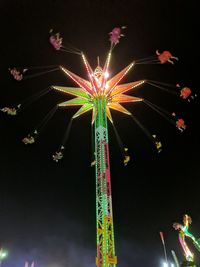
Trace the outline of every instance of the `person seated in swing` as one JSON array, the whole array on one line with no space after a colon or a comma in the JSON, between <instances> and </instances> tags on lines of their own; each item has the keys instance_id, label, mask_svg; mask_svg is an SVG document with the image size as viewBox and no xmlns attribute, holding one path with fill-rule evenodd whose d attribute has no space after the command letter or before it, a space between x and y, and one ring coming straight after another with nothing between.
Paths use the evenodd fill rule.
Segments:
<instances>
[{"instance_id":1,"label":"person seated in swing","mask_svg":"<svg viewBox=\"0 0 200 267\"><path fill-rule=\"evenodd\" d=\"M174 56L168 51L163 51L161 54L157 49L156 52L157 57L158 55L158 60L159 60L161 64L163 64L167 62L172 63L170 64L174 64L175 63L171 60L173 59L178 60L178 58Z\"/></svg>"},{"instance_id":2,"label":"person seated in swing","mask_svg":"<svg viewBox=\"0 0 200 267\"><path fill-rule=\"evenodd\" d=\"M187 99L188 102L190 102L190 100L194 100L195 97L197 97L197 94L192 94L192 92L191 88L190 88L186 86L185 85L182 89L181 86L178 84L176 84L176 87L180 88L180 97L183 99Z\"/></svg>"},{"instance_id":3,"label":"person seated in swing","mask_svg":"<svg viewBox=\"0 0 200 267\"><path fill-rule=\"evenodd\" d=\"M38 133L37 130L34 130L33 134L31 135L32 134L28 134L28 136L22 139L22 142L25 144L33 144L35 142L35 138Z\"/></svg>"},{"instance_id":4,"label":"person seated in swing","mask_svg":"<svg viewBox=\"0 0 200 267\"><path fill-rule=\"evenodd\" d=\"M5 107L1 109L2 112L7 113L7 114L12 116L17 115L17 112L20 108L21 104L19 104L19 106L18 104L16 108L14 107Z\"/></svg>"},{"instance_id":5,"label":"person seated in swing","mask_svg":"<svg viewBox=\"0 0 200 267\"><path fill-rule=\"evenodd\" d=\"M63 38L61 36L60 38L60 33L53 34L53 30L51 28L50 32L51 36L50 34L49 41L53 47L57 50L61 50L60 49L62 46L62 42Z\"/></svg>"},{"instance_id":6,"label":"person seated in swing","mask_svg":"<svg viewBox=\"0 0 200 267\"><path fill-rule=\"evenodd\" d=\"M162 144L159 140L158 142L156 135L152 135L155 140L155 145L158 152L159 154L162 150Z\"/></svg>"},{"instance_id":7,"label":"person seated in swing","mask_svg":"<svg viewBox=\"0 0 200 267\"><path fill-rule=\"evenodd\" d=\"M58 151L52 156L54 161L58 162L59 160L63 158L63 154L64 146L61 146L60 150Z\"/></svg>"},{"instance_id":8,"label":"person seated in swing","mask_svg":"<svg viewBox=\"0 0 200 267\"><path fill-rule=\"evenodd\" d=\"M23 74L29 69L22 69L21 71L16 69L16 68L11 69L10 67L9 69L10 73L13 77L15 80L20 81L23 79Z\"/></svg>"},{"instance_id":9,"label":"person seated in swing","mask_svg":"<svg viewBox=\"0 0 200 267\"><path fill-rule=\"evenodd\" d=\"M124 148L125 154L124 162L124 166L126 166L130 160L130 156L128 155L127 154L128 148Z\"/></svg>"}]
</instances>

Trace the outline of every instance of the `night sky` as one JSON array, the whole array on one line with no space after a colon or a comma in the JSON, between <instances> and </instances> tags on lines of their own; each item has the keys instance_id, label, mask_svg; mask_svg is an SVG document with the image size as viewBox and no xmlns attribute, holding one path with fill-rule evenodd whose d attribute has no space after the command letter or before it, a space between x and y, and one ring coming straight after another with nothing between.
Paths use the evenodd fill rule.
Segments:
<instances>
[{"instance_id":1,"label":"night sky","mask_svg":"<svg viewBox=\"0 0 200 267\"><path fill-rule=\"evenodd\" d=\"M84 0L80 1L56 0L33 1L29 0L1 0L0 7L1 36L0 91L0 108L21 103L51 85L74 86L73 82L59 71L19 82L13 79L8 71L9 67L21 67L55 65L61 65L83 77L88 78L79 55L55 51L48 41L50 28L60 32L65 43L71 43L86 54L92 67L96 67L98 55L103 63L110 46L108 33L116 26L127 26L119 44L114 48L111 66L111 75L115 74L135 59L145 58L155 54L156 48L160 51L168 50L180 59L174 65L168 64L162 65L136 65L123 81L129 82L141 79L149 79L174 84L179 83L189 86L198 94L199 84L198 64L200 60L198 38L198 22L197 1L125 0ZM52 160L52 156L59 146L71 116L76 112L77 108L58 110L43 130L36 143L31 146L25 146L21 141L57 103L70 99L71 97L51 90L48 94L26 106L18 116L7 116L1 111L0 116L1 125L0 140L1 151L0 158L0 245L9 251L9 257L3 262L2 267L23 267L25 260L30 262L35 261L35 267L95 267L96 245L95 200L95 171L90 167L91 155L91 131L90 127L91 113L86 114L74 121L66 147L64 158L58 164ZM147 99L171 112L175 112L185 119L187 127L182 134L166 120L142 103L130 104L125 105L151 133L159 136L163 146L163 151L159 155L141 129L127 116L116 112L112 112L116 127L125 146L129 148L131 160L127 166L123 167L123 161L111 124L109 126L111 173L116 251L119 267L147 267L160 266L164 256L163 248L159 235L159 230L164 232L168 257L172 258L170 250L174 249L179 259L183 260L182 250L178 243L178 233L171 227L174 221L182 222L183 213L188 213L194 219L190 229L195 236L200 235L199 180L200 176L199 163L199 116L199 98L190 103L178 97L145 84L130 94ZM199 264L200 255L188 240Z\"/></svg>"}]
</instances>

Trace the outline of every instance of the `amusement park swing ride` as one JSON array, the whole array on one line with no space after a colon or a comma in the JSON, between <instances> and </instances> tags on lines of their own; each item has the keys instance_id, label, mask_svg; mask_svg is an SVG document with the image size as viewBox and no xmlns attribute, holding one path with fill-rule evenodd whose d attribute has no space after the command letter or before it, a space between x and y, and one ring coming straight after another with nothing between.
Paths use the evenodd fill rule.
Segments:
<instances>
[{"instance_id":1,"label":"amusement park swing ride","mask_svg":"<svg viewBox=\"0 0 200 267\"><path fill-rule=\"evenodd\" d=\"M69 107L71 106L80 107L70 120L63 143L52 157L55 162L59 162L63 157L65 146L73 120L90 111L92 112L91 124L93 129L94 137L94 144L93 159L90 166L95 166L96 182L96 267L114 267L118 264L115 249L114 229L112 203L112 196L110 172L110 167L108 125L108 119L114 129L117 138L119 142L124 159L124 165L127 165L130 160L128 153L128 149L124 147L114 125L113 118L111 112L113 110L123 113L132 118L136 123L147 135L153 143L159 153L162 149L162 145L156 135L152 135L136 118L132 113L123 106L123 103L128 103L143 102L174 125L181 133L186 128L185 121L174 113L171 113L156 105L142 98L136 96L128 95L128 92L146 84L150 86L154 86L160 89L178 96L184 100L191 101L196 96L189 87L182 87L178 84L170 86L164 83L148 80L142 80L126 83L121 83L122 79L130 72L136 64L143 64L147 63L152 64L174 64L179 59L174 56L168 51L159 52L158 49L154 55L144 59L134 60L117 74L110 78L109 76L110 64L113 50L123 35L122 31L124 27L115 27L109 34L111 44L104 66L100 66L99 61L97 67L93 70L83 52L70 46L66 47L63 44L63 39L59 33L55 33L51 29L49 41L55 50L63 51L80 55L88 75L88 80L84 79L62 66L50 67L45 67L45 70L38 74L38 76L44 74L60 69L63 73L75 83L78 87L51 86L48 90L54 90L76 97L60 103L54 109L49 112L45 118L46 120L52 117L55 112L57 107ZM8 69L15 80L20 81L27 77L30 68L15 68ZM32 144L36 141L40 132L40 127L32 131L29 135L23 138L22 142L27 145ZM24 106L20 103L13 107L2 107L1 111L12 116L17 115ZM41 96L47 92L40 93Z\"/></svg>"}]
</instances>

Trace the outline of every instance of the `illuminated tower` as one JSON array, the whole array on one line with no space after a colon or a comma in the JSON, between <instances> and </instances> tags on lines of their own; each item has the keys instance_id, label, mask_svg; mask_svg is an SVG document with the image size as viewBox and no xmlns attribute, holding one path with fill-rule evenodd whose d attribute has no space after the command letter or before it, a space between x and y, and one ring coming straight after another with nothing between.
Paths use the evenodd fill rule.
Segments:
<instances>
[{"instance_id":1,"label":"illuminated tower","mask_svg":"<svg viewBox=\"0 0 200 267\"><path fill-rule=\"evenodd\" d=\"M112 197L110 173L109 150L108 128L107 121L107 117L113 124L110 108L129 115L133 115L119 103L143 101L142 99L137 97L126 95L124 93L144 83L144 80L119 85L119 83L122 79L134 65L134 61L120 72L110 79L108 79L109 75L109 65L111 57L111 50L108 55L103 69L99 66L93 71L83 53L81 55L88 74L88 81L82 78L61 66L61 70L75 82L80 87L67 87L53 86L54 89L76 96L77 97L59 104L60 107L75 106L81 106L79 110L73 115L72 120L91 110L92 112L92 123L95 139L94 141L95 145L94 154L95 158L94 162L96 171L96 226L97 250L96 263L97 267L115 267L117 263L117 258L115 253L114 230L112 206Z\"/></svg>"}]
</instances>

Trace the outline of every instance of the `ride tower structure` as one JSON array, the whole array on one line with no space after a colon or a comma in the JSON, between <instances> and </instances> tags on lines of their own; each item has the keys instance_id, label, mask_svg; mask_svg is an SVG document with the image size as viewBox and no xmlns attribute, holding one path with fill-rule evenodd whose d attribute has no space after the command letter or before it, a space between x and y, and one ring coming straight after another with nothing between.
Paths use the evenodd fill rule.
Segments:
<instances>
[{"instance_id":1,"label":"ride tower structure","mask_svg":"<svg viewBox=\"0 0 200 267\"><path fill-rule=\"evenodd\" d=\"M106 266L116 266L117 258L115 254L114 231L113 221L112 202L111 184L110 173L109 151L108 140L108 132L106 112L106 99L104 94L96 99L95 108L97 112L97 115L94 122L95 142L95 154L96 176L96 223L97 245L97 252L96 263L97 267Z\"/></svg>"},{"instance_id":2,"label":"ride tower structure","mask_svg":"<svg viewBox=\"0 0 200 267\"><path fill-rule=\"evenodd\" d=\"M88 74L89 80L86 80L82 78L61 66L60 69L77 84L81 87L77 88L71 87L52 86L53 89L76 96L77 97L57 105L60 107L75 106L81 106L81 108L73 115L72 120L87 112L92 110L92 124L94 135L94 142L95 146L94 151L94 161L96 177L96 236L97 248L96 263L97 267L115 267L117 264L117 257L115 253L114 228L112 204L112 196L110 172L109 147L108 128L108 118L111 123L113 123L113 121L110 109L113 109L128 115L133 115L119 103L130 102L135 102L142 101L142 99L137 97L126 95L124 93L144 83L144 80L119 85L119 83L122 79L134 65L134 61L120 72L110 79L108 79L109 75L109 68L112 50L112 48L108 54L104 67L102 68L98 65L94 71L93 71L84 54L82 53L82 58Z\"/></svg>"}]
</instances>

